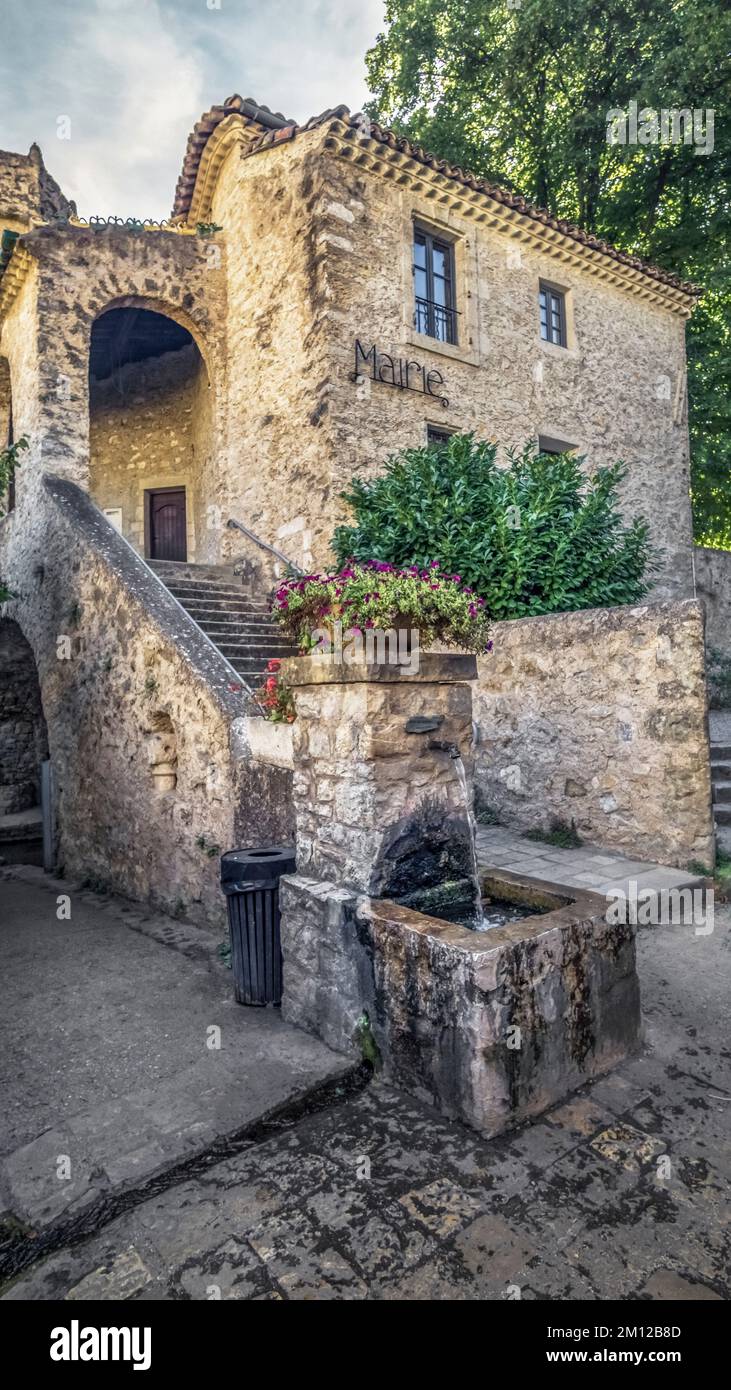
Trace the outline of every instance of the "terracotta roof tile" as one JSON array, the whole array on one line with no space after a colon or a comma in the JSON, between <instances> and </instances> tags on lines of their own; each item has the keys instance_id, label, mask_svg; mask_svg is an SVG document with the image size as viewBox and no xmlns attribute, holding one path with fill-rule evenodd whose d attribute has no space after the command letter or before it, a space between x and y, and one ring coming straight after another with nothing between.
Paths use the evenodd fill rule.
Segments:
<instances>
[{"instance_id":1,"label":"terracotta roof tile","mask_svg":"<svg viewBox=\"0 0 731 1390\"><path fill-rule=\"evenodd\" d=\"M554 217L547 209L536 206L524 197L480 178L472 172L453 165L376 122L369 122L370 138L409 157L459 184L508 207L632 269L639 271L660 283L690 296L697 296L702 292L699 287L639 257L616 248L601 238L565 220ZM328 109L301 125L257 104L253 99L235 96L204 114L189 138L182 172L177 185L173 216L184 217L189 210L203 148L216 126L235 110L265 127L261 135L253 140L247 151L247 156L294 138L298 134L324 125L329 121L338 121L355 129L361 129L364 118L343 105Z\"/></svg>"}]
</instances>

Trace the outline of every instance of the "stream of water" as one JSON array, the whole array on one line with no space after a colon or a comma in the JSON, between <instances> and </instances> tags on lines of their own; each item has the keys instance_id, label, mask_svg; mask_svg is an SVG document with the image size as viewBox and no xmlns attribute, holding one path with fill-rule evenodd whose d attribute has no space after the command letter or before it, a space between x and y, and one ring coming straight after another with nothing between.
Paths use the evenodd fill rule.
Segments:
<instances>
[{"instance_id":1,"label":"stream of water","mask_svg":"<svg viewBox=\"0 0 731 1390\"><path fill-rule=\"evenodd\" d=\"M473 815L464 765L461 757L457 756L454 760L456 772L461 787L465 805L468 826L472 860L472 866L476 895L474 930L481 931L487 930L490 924L486 922L482 901L482 896L476 844L476 826Z\"/></svg>"}]
</instances>

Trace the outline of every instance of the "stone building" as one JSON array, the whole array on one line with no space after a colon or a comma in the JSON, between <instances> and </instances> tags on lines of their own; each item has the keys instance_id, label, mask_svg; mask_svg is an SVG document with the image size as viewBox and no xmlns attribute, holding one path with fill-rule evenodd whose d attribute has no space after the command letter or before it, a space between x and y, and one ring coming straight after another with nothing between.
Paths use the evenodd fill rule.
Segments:
<instances>
[{"instance_id":1,"label":"stone building","mask_svg":"<svg viewBox=\"0 0 731 1390\"><path fill-rule=\"evenodd\" d=\"M328 564L328 541L345 508L339 494L354 473L373 474L393 449L466 429L510 447L536 435L546 450L577 449L591 465L626 461L625 512L646 515L663 556L654 598L679 601L693 594L684 331L695 288L442 161L341 106L300 126L236 95L203 115L189 138L170 222L161 226L81 220L49 175L36 145L27 156L0 153L0 428L3 438L29 440L0 531L0 571L15 596L5 609L34 653L55 786L56 858L64 868L207 920L219 913L215 884L218 847L291 832L288 755L266 748L249 696L278 641L266 621L265 595L282 554L304 569Z\"/></svg>"}]
</instances>

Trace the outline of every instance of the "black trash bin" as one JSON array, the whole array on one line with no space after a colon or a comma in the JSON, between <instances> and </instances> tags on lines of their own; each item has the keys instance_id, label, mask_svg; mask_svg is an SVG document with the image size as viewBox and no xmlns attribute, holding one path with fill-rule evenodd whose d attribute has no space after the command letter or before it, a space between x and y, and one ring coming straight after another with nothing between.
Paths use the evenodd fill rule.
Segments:
<instances>
[{"instance_id":1,"label":"black trash bin","mask_svg":"<svg viewBox=\"0 0 731 1390\"><path fill-rule=\"evenodd\" d=\"M263 849L233 850L223 854L221 860L221 885L227 900L235 997L238 1002L249 1005L280 1005L282 994L282 962L280 936L279 881L281 876L295 872L295 850L288 847L274 847Z\"/></svg>"}]
</instances>

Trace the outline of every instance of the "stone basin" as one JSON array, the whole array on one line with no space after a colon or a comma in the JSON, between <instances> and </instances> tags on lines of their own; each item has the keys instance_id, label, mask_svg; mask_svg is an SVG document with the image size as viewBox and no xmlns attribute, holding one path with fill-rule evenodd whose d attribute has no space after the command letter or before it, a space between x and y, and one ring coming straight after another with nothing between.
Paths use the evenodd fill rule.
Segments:
<instances>
[{"instance_id":1,"label":"stone basin","mask_svg":"<svg viewBox=\"0 0 731 1390\"><path fill-rule=\"evenodd\" d=\"M289 1020L316 1033L335 1049L356 1056L366 1032L377 1049L383 1074L391 1083L490 1136L543 1111L593 1076L606 1072L640 1045L640 1007L633 926L607 925L605 900L590 892L567 895L504 871L486 873L482 886L505 898L546 910L482 933L383 899L365 896L331 883L294 876L281 881L284 1013Z\"/></svg>"}]
</instances>

